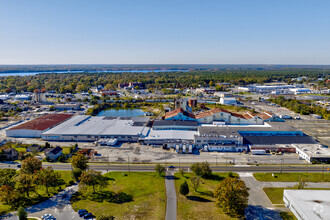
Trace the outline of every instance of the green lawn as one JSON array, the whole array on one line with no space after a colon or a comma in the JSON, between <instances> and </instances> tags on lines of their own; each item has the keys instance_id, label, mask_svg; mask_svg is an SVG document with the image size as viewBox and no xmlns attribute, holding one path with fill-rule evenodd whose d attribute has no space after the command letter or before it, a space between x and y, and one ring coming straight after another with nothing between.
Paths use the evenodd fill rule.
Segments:
<instances>
[{"instance_id":1,"label":"green lawn","mask_svg":"<svg viewBox=\"0 0 330 220\"><path fill-rule=\"evenodd\" d=\"M330 182L330 175L328 172L324 172L323 176L322 173L274 173L274 178L271 173L255 173L253 174L256 179L256 180L261 181L283 182L297 182L301 179L306 182L322 182L322 175L323 177L323 181L326 182Z\"/></svg>"},{"instance_id":2,"label":"green lawn","mask_svg":"<svg viewBox=\"0 0 330 220\"><path fill-rule=\"evenodd\" d=\"M26 152L26 148L22 147L18 147L16 148L15 148L19 153L22 152Z\"/></svg>"},{"instance_id":3,"label":"green lawn","mask_svg":"<svg viewBox=\"0 0 330 220\"><path fill-rule=\"evenodd\" d=\"M211 180L201 179L202 181L196 193L195 192L189 179L192 175L192 173L186 173L183 178L179 173L175 173L176 180L175 181L175 185L177 193L177 219L179 220L188 219L186 220L199 219L206 219L210 220L214 219L232 219L227 214L222 213L221 209L215 206L215 200L213 196L213 192L214 192L221 179L227 177L227 173L215 173L216 176L218 176L218 180ZM186 180L189 186L189 193L186 197L179 194L179 186Z\"/></svg>"},{"instance_id":4,"label":"green lawn","mask_svg":"<svg viewBox=\"0 0 330 220\"><path fill-rule=\"evenodd\" d=\"M297 220L297 219L292 212L280 212L280 216L281 216L283 220Z\"/></svg>"},{"instance_id":5,"label":"green lawn","mask_svg":"<svg viewBox=\"0 0 330 220\"><path fill-rule=\"evenodd\" d=\"M273 204L284 205L283 197L284 189L296 189L294 188L280 188L271 187L267 188L263 188L264 191L267 195L270 200ZM302 190L330 190L329 188L306 188Z\"/></svg>"},{"instance_id":6,"label":"green lawn","mask_svg":"<svg viewBox=\"0 0 330 220\"><path fill-rule=\"evenodd\" d=\"M69 154L70 152L70 147L62 147L63 151L61 151L65 154Z\"/></svg>"},{"instance_id":7,"label":"green lawn","mask_svg":"<svg viewBox=\"0 0 330 220\"><path fill-rule=\"evenodd\" d=\"M163 177L159 177L156 173L146 172L131 172L124 176L122 172L111 172L104 175L115 180L109 180L109 185L106 189L117 193L122 192L133 196L133 201L120 204L105 202L107 201L97 202L89 200L82 200L80 195L72 197L72 205L75 210L81 209L85 209L97 216L101 214L111 214L117 219L165 219L166 196L165 187L165 182Z\"/></svg>"}]
</instances>

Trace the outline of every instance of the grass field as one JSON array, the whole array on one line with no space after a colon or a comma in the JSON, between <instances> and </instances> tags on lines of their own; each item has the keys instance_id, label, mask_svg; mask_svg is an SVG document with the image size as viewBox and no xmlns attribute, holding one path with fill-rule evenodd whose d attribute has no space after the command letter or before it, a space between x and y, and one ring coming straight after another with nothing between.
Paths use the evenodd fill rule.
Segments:
<instances>
[{"instance_id":1,"label":"grass field","mask_svg":"<svg viewBox=\"0 0 330 220\"><path fill-rule=\"evenodd\" d=\"M166 196L165 187L165 182L163 177L159 177L156 173L146 172L131 172L125 177L122 172L111 172L106 174L109 178L113 178L115 180L110 180L107 190L113 191L117 193L122 192L133 196L133 201L120 204L105 202L107 201L98 202L87 200L80 200L81 196L74 196L72 200L72 205L75 210L80 209L85 209L97 216L101 214L111 214L117 219L165 219Z\"/></svg>"},{"instance_id":2,"label":"grass field","mask_svg":"<svg viewBox=\"0 0 330 220\"><path fill-rule=\"evenodd\" d=\"M19 153L22 152L26 152L27 149L23 147L18 147L16 148L15 148Z\"/></svg>"},{"instance_id":3,"label":"grass field","mask_svg":"<svg viewBox=\"0 0 330 220\"><path fill-rule=\"evenodd\" d=\"M273 204L282 205L284 205L283 197L284 189L296 189L294 188L280 188L270 187L268 188L263 188L264 191L267 195L270 200ZM330 190L329 188L306 188L302 190Z\"/></svg>"},{"instance_id":4,"label":"grass field","mask_svg":"<svg viewBox=\"0 0 330 220\"><path fill-rule=\"evenodd\" d=\"M322 182L322 181L326 182L330 182L330 175L328 172L324 172L324 176L322 173L274 173L274 178L271 173L255 173L253 174L256 179L256 180L261 181L283 182L297 182L301 179L306 182Z\"/></svg>"},{"instance_id":5,"label":"grass field","mask_svg":"<svg viewBox=\"0 0 330 220\"><path fill-rule=\"evenodd\" d=\"M202 181L196 193L195 192L189 179L192 175L192 173L186 173L183 178L179 173L175 173L176 180L175 181L175 185L177 193L177 219L179 220L190 219L188 220L197 219L206 219L210 220L214 219L220 219L224 220L228 219L232 219L227 215L223 213L220 208L216 207L215 200L213 196L213 192L214 192L221 179L227 177L227 173L216 173L217 178L215 178L219 180L211 180L201 179ZM186 197L180 194L179 193L179 186L186 180L189 186L189 193Z\"/></svg>"},{"instance_id":6,"label":"grass field","mask_svg":"<svg viewBox=\"0 0 330 220\"><path fill-rule=\"evenodd\" d=\"M281 216L283 220L297 220L297 219L292 212L280 212L280 216Z\"/></svg>"}]
</instances>

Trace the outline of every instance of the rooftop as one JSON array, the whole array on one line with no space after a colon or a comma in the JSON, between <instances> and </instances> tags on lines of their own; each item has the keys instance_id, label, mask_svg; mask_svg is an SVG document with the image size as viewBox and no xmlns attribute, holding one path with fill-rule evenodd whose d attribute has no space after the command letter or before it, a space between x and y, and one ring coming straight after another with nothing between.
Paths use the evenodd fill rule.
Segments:
<instances>
[{"instance_id":1,"label":"rooftop","mask_svg":"<svg viewBox=\"0 0 330 220\"><path fill-rule=\"evenodd\" d=\"M131 118L127 118L99 117L100 116L93 117L85 115L78 115L51 129L43 133L43 135L138 135L143 132L145 126L133 126L135 121Z\"/></svg>"},{"instance_id":2,"label":"rooftop","mask_svg":"<svg viewBox=\"0 0 330 220\"><path fill-rule=\"evenodd\" d=\"M294 147L301 150L309 156L312 157L330 157L330 149L319 144L293 144Z\"/></svg>"},{"instance_id":3,"label":"rooftop","mask_svg":"<svg viewBox=\"0 0 330 220\"><path fill-rule=\"evenodd\" d=\"M198 125L199 124L195 121L183 121L167 120L155 120L153 124L153 126L190 126L197 127Z\"/></svg>"},{"instance_id":4,"label":"rooftop","mask_svg":"<svg viewBox=\"0 0 330 220\"><path fill-rule=\"evenodd\" d=\"M192 140L194 139L194 135L196 135L199 133L196 131L178 130L157 130L151 129L148 136L144 138L146 139L144 140L153 140L157 139L162 140Z\"/></svg>"},{"instance_id":5,"label":"rooftop","mask_svg":"<svg viewBox=\"0 0 330 220\"><path fill-rule=\"evenodd\" d=\"M330 190L284 190L284 196L290 203L292 209L293 209L301 215L304 216L304 219L311 219L315 220L330 219L330 210L329 206L330 202Z\"/></svg>"},{"instance_id":6,"label":"rooftop","mask_svg":"<svg viewBox=\"0 0 330 220\"><path fill-rule=\"evenodd\" d=\"M27 129L32 130L36 130L43 131L52 127L72 117L72 115L70 114L47 114L35 119L16 126L12 128L8 129L10 130Z\"/></svg>"}]
</instances>

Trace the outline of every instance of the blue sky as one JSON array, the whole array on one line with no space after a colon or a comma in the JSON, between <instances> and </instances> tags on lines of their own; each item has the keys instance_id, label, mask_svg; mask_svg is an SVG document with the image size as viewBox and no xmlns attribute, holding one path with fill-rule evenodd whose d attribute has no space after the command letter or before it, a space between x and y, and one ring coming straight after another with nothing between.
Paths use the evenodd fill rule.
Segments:
<instances>
[{"instance_id":1,"label":"blue sky","mask_svg":"<svg viewBox=\"0 0 330 220\"><path fill-rule=\"evenodd\" d=\"M330 1L326 0L308 1L300 0L177 0L37 0L0 0L0 64L330 64Z\"/></svg>"}]
</instances>

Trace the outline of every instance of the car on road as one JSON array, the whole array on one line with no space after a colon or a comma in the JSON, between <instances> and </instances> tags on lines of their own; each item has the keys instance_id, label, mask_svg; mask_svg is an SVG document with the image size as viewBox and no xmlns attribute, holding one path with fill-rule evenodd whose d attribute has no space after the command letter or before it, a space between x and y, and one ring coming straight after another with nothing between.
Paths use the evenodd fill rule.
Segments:
<instances>
[{"instance_id":1,"label":"car on road","mask_svg":"<svg viewBox=\"0 0 330 220\"><path fill-rule=\"evenodd\" d=\"M172 165L168 166L169 169L173 169L176 168Z\"/></svg>"}]
</instances>

